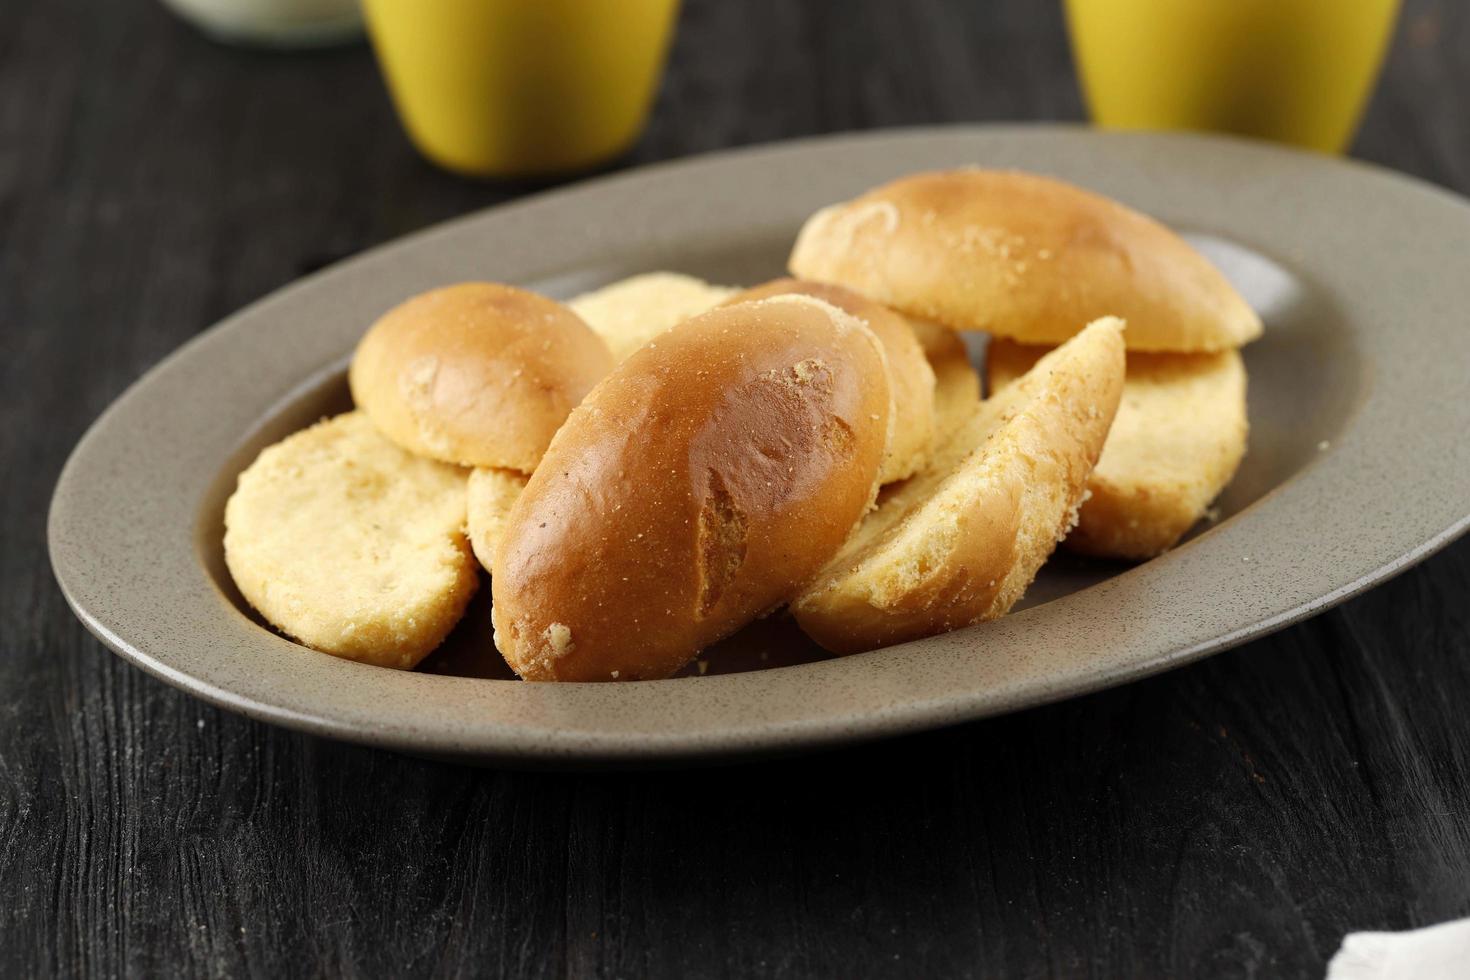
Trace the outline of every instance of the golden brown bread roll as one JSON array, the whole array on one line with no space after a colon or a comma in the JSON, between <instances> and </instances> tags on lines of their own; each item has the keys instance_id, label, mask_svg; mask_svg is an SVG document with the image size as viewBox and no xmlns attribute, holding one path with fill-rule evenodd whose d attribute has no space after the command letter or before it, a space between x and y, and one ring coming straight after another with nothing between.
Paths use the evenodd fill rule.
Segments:
<instances>
[{"instance_id":1,"label":"golden brown bread roll","mask_svg":"<svg viewBox=\"0 0 1470 980\"><path fill-rule=\"evenodd\" d=\"M1204 514L1213 498L1230 482L1245 452L1248 431L1245 369L1239 353L1233 350L1210 354L1157 354L1129 352L1121 404L1103 452L1089 481L1090 498L1081 506L1078 524L1063 544L1068 550L1094 556L1138 560L1148 559L1172 547ZM997 339L991 343L986 360L991 391L999 391L1027 372L1047 350Z\"/></svg>"},{"instance_id":2,"label":"golden brown bread roll","mask_svg":"<svg viewBox=\"0 0 1470 980\"><path fill-rule=\"evenodd\" d=\"M637 351L613 371L570 416L514 507L495 554L492 579L496 644L511 667L528 680L625 680L668 677L699 650L789 600L837 550L872 502L889 429L891 397L880 343L860 320L816 298L792 295L718 309L695 318Z\"/></svg>"},{"instance_id":3,"label":"golden brown bread roll","mask_svg":"<svg viewBox=\"0 0 1470 980\"><path fill-rule=\"evenodd\" d=\"M670 319L679 311L697 306L712 308L733 291L674 273L652 273L615 283L569 304L617 351L629 349L630 338L646 334L643 325L657 323L654 337L675 325ZM930 416L935 433L924 453L925 460L933 445L966 420L979 403L980 383L963 341L951 330L928 321L905 318L926 362L933 389ZM477 558L488 572L492 567L494 546L528 477L517 471L480 467L469 479L467 530ZM904 432L914 444L924 422L924 415L910 410L907 417L918 420L903 425L905 397L895 397L895 443ZM909 371L911 397L923 395L925 370ZM892 451L885 459L883 483L903 468L893 461L902 455ZM904 334L894 343L884 343L891 369L895 359L893 349L904 349ZM837 287L814 284L817 288L852 297L857 295ZM896 390L900 387L890 372L890 382ZM917 459L915 469L924 461Z\"/></svg>"},{"instance_id":4,"label":"golden brown bread roll","mask_svg":"<svg viewBox=\"0 0 1470 980\"><path fill-rule=\"evenodd\" d=\"M595 333L564 305L533 293L500 284L466 283L422 293L389 311L371 327L358 346L348 375L355 402L393 442L419 455L467 466L492 466L531 472L569 412L613 366L612 355Z\"/></svg>"},{"instance_id":5,"label":"golden brown bread roll","mask_svg":"<svg viewBox=\"0 0 1470 980\"><path fill-rule=\"evenodd\" d=\"M606 343L616 362L622 360L645 343L684 320L713 308L735 291L729 287L716 286L685 274L661 271L632 276L570 299L566 304ZM477 559L488 572L492 568L494 547L509 515L509 511L528 481L528 473L496 467L480 467L469 477L467 530Z\"/></svg>"},{"instance_id":6,"label":"golden brown bread roll","mask_svg":"<svg viewBox=\"0 0 1470 980\"><path fill-rule=\"evenodd\" d=\"M894 436L880 477L884 483L909 476L923 464L932 448L938 419L943 419L947 432L979 402L979 380L962 342L950 329L926 322L912 322L841 287L807 283L800 291L826 299L858 316L865 308L871 315L865 320L884 345L890 369L890 383L895 393ZM620 281L571 301L570 306L622 357L688 317L684 311L702 312L724 301L734 291L675 273L651 273ZM517 471L480 467L469 479L467 528L477 558L488 572L493 564L493 550L513 506L528 478ZM784 279L758 287L726 302L744 301L797 290L787 287L801 281Z\"/></svg>"},{"instance_id":7,"label":"golden brown bread roll","mask_svg":"<svg viewBox=\"0 0 1470 980\"><path fill-rule=\"evenodd\" d=\"M841 286L782 278L745 290L728 299L725 305L762 299L782 294L799 293L820 298L863 320L883 345L889 370L889 379L894 401L894 430L880 475L880 482L884 484L908 477L918 470L928 457L933 445L935 428L935 375L913 330L905 318Z\"/></svg>"},{"instance_id":8,"label":"golden brown bread roll","mask_svg":"<svg viewBox=\"0 0 1470 980\"><path fill-rule=\"evenodd\" d=\"M1107 198L1052 178L1017 172L969 169L912 174L814 214L802 229L789 260L790 271L799 277L842 284L905 314L931 319L955 329L980 330L1032 344L1059 345L1092 319L1113 314L1126 319L1128 349L1156 351L1212 351L1238 347L1261 334L1261 320L1218 270L1183 240L1155 220Z\"/></svg>"},{"instance_id":9,"label":"golden brown bread roll","mask_svg":"<svg viewBox=\"0 0 1470 980\"><path fill-rule=\"evenodd\" d=\"M800 627L821 645L836 652L855 652L935 634L998 617L1011 609L1072 524L1115 412L1124 382L1122 322L1104 317L1039 362L1024 378L980 405L915 478L890 488L836 557L791 606Z\"/></svg>"}]
</instances>

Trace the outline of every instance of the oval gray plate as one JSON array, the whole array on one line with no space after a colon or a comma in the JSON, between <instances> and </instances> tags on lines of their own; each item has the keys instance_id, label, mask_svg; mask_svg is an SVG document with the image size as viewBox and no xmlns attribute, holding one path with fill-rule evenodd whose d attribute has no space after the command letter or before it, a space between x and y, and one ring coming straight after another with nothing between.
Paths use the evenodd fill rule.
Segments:
<instances>
[{"instance_id":1,"label":"oval gray plate","mask_svg":"<svg viewBox=\"0 0 1470 980\"><path fill-rule=\"evenodd\" d=\"M48 527L53 569L77 615L108 646L144 669L215 704L306 731L425 755L534 764L661 761L811 747L950 724L1079 694L1189 662L1315 613L1399 571L1448 542L1470 521L1470 320L1470 205L1427 185L1357 164L1238 141L1186 135L1102 134L1060 127L973 127L825 139L726 153L601 179L452 222L350 260L267 297L185 345L125 393L82 438L57 484ZM1132 569L1058 560L1032 591L1028 607L995 623L863 655L825 660L760 652L786 649L779 622L726 645L710 675L628 685L522 684L447 655L434 672L398 673L308 652L250 617L221 568L219 513L237 472L268 442L345 403L340 370L357 338L379 313L413 293L458 279L499 279L562 296L637 271L670 267L737 284L777 275L797 226L812 210L908 171L966 164L1023 168L1065 177L1141 208L1191 235L1264 312L1269 334L1250 349L1252 453L1221 505L1221 520L1168 555ZM487 667L488 631L480 618L462 629ZM762 669L717 672L724 661Z\"/></svg>"}]
</instances>

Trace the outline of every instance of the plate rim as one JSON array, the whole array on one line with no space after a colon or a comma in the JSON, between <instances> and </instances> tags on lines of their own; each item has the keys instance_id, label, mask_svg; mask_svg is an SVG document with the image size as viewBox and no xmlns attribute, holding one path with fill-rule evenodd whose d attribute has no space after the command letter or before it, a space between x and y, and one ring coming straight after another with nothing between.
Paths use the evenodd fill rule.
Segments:
<instances>
[{"instance_id":1,"label":"plate rim","mask_svg":"<svg viewBox=\"0 0 1470 980\"><path fill-rule=\"evenodd\" d=\"M700 733L534 729L511 725L508 729L446 730L436 726L369 727L328 710L304 711L288 703L247 695L177 666L109 618L98 614L86 595L87 571L67 533L75 522L79 474L135 403L164 375L274 309L398 253L407 253L491 223L506 224L592 196L611 195L620 187L708 169L843 147L864 148L959 140L1000 141L1063 138L1116 146L1154 144L1231 149L1360 176L1431 198L1463 214L1470 229L1470 204L1448 190L1371 164L1317 156L1237 138L1195 134L1103 133L1072 125L1027 124L1016 126L968 125L895 129L811 137L713 152L606 175L459 216L371 248L277 289L183 343L122 392L86 430L61 470L48 515L48 548L54 573L70 607L87 628L116 653L160 679L219 706L294 729L380 747L465 760L541 764L652 763L818 747L932 728L1080 695L1170 669L1267 634L1330 608L1430 556L1470 528L1470 493L1457 502L1458 516L1409 547L1327 592L1296 603L1292 608L1125 668L1075 672L1066 683L1048 688L1022 687L1001 696L898 701L883 710L856 717L809 717L796 723L753 722L751 726ZM632 686L566 685L611 690L680 691L679 685L743 686L739 679L834 667L815 664L737 675L652 682ZM856 664L918 647L951 646L974 629L823 664ZM452 682L545 688L511 682L442 678ZM1304 478L1300 473L1266 494L1269 499ZM998 622L1036 619L1029 610ZM325 661L365 670L380 670L321 657ZM1170 555L1196 554L1194 543ZM1224 529L1216 528L1200 537L1202 542ZM295 644L259 631L287 647Z\"/></svg>"}]
</instances>

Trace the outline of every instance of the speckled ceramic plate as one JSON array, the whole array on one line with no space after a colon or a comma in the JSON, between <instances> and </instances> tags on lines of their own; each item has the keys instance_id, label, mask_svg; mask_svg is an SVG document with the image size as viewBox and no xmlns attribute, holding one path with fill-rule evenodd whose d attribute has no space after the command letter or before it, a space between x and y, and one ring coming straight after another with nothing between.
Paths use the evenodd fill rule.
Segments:
<instances>
[{"instance_id":1,"label":"speckled ceramic plate","mask_svg":"<svg viewBox=\"0 0 1470 980\"><path fill-rule=\"evenodd\" d=\"M1184 135L1103 135L1079 129L979 127L832 138L721 154L602 179L455 221L343 263L266 298L187 344L140 380L101 417L77 447L56 488L48 531L55 574L79 617L109 647L144 669L215 704L306 731L410 752L484 762L639 763L789 750L925 729L1068 697L1189 662L1315 613L1401 570L1453 539L1470 518L1470 204L1419 182L1352 163L1232 140ZM625 685L524 684L511 679L491 647L483 602L423 671L407 674L343 661L295 646L254 619L223 571L221 507L239 471L265 444L346 403L343 364L356 339L379 313L417 291L462 279L502 279L561 297L637 271L671 268L737 284L777 275L797 226L814 209L911 170L974 163L1051 173L1119 198L1183 230L1222 266L1265 316L1268 334L1245 352L1251 378L1251 450L1215 521L1170 554L1134 568L1054 560L1017 613L990 624L858 656L824 660L779 617L740 634L703 658L707 675Z\"/></svg>"}]
</instances>

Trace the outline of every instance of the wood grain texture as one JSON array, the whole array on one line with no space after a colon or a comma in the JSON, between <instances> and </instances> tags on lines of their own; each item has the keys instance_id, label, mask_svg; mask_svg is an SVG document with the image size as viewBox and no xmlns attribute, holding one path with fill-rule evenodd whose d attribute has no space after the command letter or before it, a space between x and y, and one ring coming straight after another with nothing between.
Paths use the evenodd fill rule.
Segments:
<instances>
[{"instance_id":1,"label":"wood grain texture","mask_svg":"<svg viewBox=\"0 0 1470 980\"><path fill-rule=\"evenodd\" d=\"M0 41L0 715L0 976L1001 976L1317 976L1347 929L1401 928L1470 913L1470 541L1318 619L1197 665L1107 693L962 728L797 760L706 771L642 774L555 775L461 770L295 735L215 711L108 655L68 613L44 557L44 508L65 454L104 405L170 349L235 308L330 260L531 188L459 181L419 161L399 133L366 49L293 56L230 51L202 39L149 1L9 0ZM1056 3L689 1L652 128L625 165L740 144L837 130L934 122L1082 118ZM1470 8L1456 0L1408 0L1387 71L1356 148L1359 155L1470 193Z\"/></svg>"}]
</instances>

